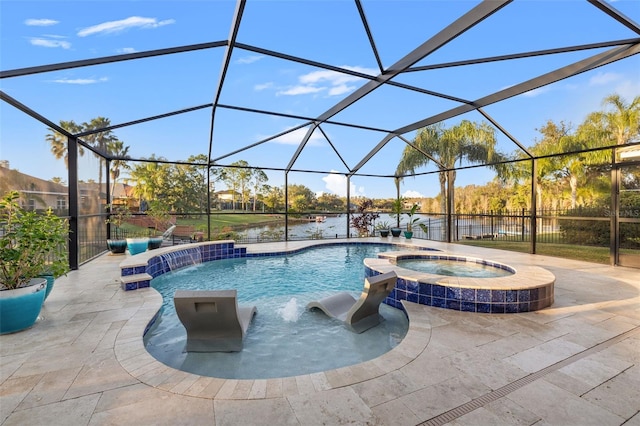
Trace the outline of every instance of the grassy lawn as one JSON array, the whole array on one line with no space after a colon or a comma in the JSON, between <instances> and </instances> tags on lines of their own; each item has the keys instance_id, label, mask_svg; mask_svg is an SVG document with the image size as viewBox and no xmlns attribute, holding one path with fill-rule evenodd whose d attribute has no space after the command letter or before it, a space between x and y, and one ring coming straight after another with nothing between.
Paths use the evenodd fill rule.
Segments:
<instances>
[{"instance_id":1,"label":"grassy lawn","mask_svg":"<svg viewBox=\"0 0 640 426\"><path fill-rule=\"evenodd\" d=\"M240 229L249 226L263 225L273 223L282 222L284 219L282 215L234 214L214 214L216 213L210 215L212 228L221 228L230 227L236 229ZM205 215L198 218L180 218L177 220L177 224L194 226L198 231L206 231L207 227L207 220Z\"/></svg>"},{"instance_id":2,"label":"grassy lawn","mask_svg":"<svg viewBox=\"0 0 640 426\"><path fill-rule=\"evenodd\" d=\"M574 245L546 243L536 243L536 250L537 254L564 258L604 264L609 264L609 247L578 246ZM480 240L462 240L457 243L468 245L528 253L530 249L530 242L523 242Z\"/></svg>"}]
</instances>

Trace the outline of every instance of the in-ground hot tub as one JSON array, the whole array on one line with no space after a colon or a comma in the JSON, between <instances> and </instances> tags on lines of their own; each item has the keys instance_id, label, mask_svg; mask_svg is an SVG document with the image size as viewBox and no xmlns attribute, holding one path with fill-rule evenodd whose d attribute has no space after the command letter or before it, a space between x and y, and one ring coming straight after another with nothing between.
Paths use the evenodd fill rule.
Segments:
<instances>
[{"instance_id":1,"label":"in-ground hot tub","mask_svg":"<svg viewBox=\"0 0 640 426\"><path fill-rule=\"evenodd\" d=\"M514 313L536 311L547 307L553 304L555 275L541 267L526 265L507 265L482 259L439 252L409 251L379 253L377 258L365 258L365 274L369 276L394 271L399 276L396 287L385 302L393 306L400 306L402 300L437 307L469 312L492 313ZM471 263L507 271L508 275L493 277L447 276L407 269L397 265L408 259L415 260L435 261L439 260Z\"/></svg>"}]
</instances>

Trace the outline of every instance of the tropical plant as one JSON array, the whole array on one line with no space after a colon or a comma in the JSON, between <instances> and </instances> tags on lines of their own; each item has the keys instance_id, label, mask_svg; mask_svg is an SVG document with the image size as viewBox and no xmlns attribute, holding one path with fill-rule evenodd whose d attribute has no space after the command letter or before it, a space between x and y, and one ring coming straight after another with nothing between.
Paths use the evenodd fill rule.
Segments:
<instances>
[{"instance_id":1,"label":"tropical plant","mask_svg":"<svg viewBox=\"0 0 640 426\"><path fill-rule=\"evenodd\" d=\"M400 223L404 204L404 198L401 197L397 198L393 201L392 210L390 216L396 219L396 227L400 227ZM397 183L400 180L396 180Z\"/></svg>"},{"instance_id":2,"label":"tropical plant","mask_svg":"<svg viewBox=\"0 0 640 426\"><path fill-rule=\"evenodd\" d=\"M118 205L110 204L106 206L109 215L105 222L106 224L110 224L115 226L114 235L116 239L120 239L124 238L124 235L120 235L121 233L121 226L126 220L132 216L127 206L119 204Z\"/></svg>"},{"instance_id":3,"label":"tropical plant","mask_svg":"<svg viewBox=\"0 0 640 426\"><path fill-rule=\"evenodd\" d=\"M406 224L406 230L409 232L413 232L413 225L417 224L421 219L418 217L414 217L416 214L417 210L419 206L418 204L414 204L410 210L409 212L405 212L404 214L409 218L408 222Z\"/></svg>"},{"instance_id":4,"label":"tropical plant","mask_svg":"<svg viewBox=\"0 0 640 426\"><path fill-rule=\"evenodd\" d=\"M67 220L56 216L50 208L43 215L33 211L26 211L21 208L18 202L20 196L17 191L9 191L0 201L0 289L4 290L20 288L28 285L30 280L44 274L51 274L56 277L66 274L69 269L67 246L68 234L69 230Z\"/></svg>"},{"instance_id":5,"label":"tropical plant","mask_svg":"<svg viewBox=\"0 0 640 426\"><path fill-rule=\"evenodd\" d=\"M168 210L167 206L163 202L159 200L156 200L149 202L149 207L146 212L146 215L151 218L154 224L154 230L158 233L160 226L167 223L171 217Z\"/></svg>"},{"instance_id":6,"label":"tropical plant","mask_svg":"<svg viewBox=\"0 0 640 426\"><path fill-rule=\"evenodd\" d=\"M377 230L388 230L390 227L390 223L387 221L383 221L376 223L374 229Z\"/></svg>"},{"instance_id":7,"label":"tropical plant","mask_svg":"<svg viewBox=\"0 0 640 426\"><path fill-rule=\"evenodd\" d=\"M379 214L374 212L369 211L373 206L373 200L364 198L358 203L356 211L358 214L351 217L350 222L353 227L357 229L360 236L367 236L370 234L372 225L375 220L379 218Z\"/></svg>"}]
</instances>

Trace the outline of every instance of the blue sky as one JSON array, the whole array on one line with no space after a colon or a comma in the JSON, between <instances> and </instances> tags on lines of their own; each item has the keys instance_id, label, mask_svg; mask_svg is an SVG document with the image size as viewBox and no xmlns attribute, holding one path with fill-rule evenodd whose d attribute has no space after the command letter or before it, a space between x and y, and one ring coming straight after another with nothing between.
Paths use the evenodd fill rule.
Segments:
<instances>
[{"instance_id":1,"label":"blue sky","mask_svg":"<svg viewBox=\"0 0 640 426\"><path fill-rule=\"evenodd\" d=\"M228 39L235 6L234 1L1 1L0 6L0 69L7 70ZM0 80L2 91L53 121L68 120L83 122L102 115L117 124L212 102L220 76L224 47L139 60L63 70ZM419 62L423 65L638 37L634 32L611 18L582 0L548 1L517 0ZM248 1L237 37L238 42L372 75L380 73L353 1ZM345 193L344 173L360 161L388 132L459 105L453 101L393 87L383 87L333 117L335 121L353 123L383 131L365 130L327 124L315 132L295 163L293 169L314 170L325 173L290 173L288 182L307 185L316 192ZM220 97L221 104L272 111L313 118L320 115L365 83L363 79L235 48ZM601 99L614 92L629 100L640 94L640 59L638 55L488 106L483 109L523 145L534 145L538 129L550 120L579 124L588 113L601 109ZM476 5L477 1L366 1L362 2L383 66L388 67ZM474 100L606 50L600 49L548 56L402 74L395 81L463 99ZM291 161L305 128L233 155L228 153L306 123L302 120L220 109L216 110L212 158L221 158L220 165L243 160L254 166L284 168ZM175 162L208 151L211 110L202 110L116 130L115 134L129 147L131 157L162 156ZM3 102L0 106L0 159L10 161L11 167L45 179L66 175L64 163L50 156L46 128ZM393 174L405 143L396 137L360 170L368 174ZM392 181L355 176L352 181L351 195L394 197ZM438 193L437 175L405 179L402 194L432 196ZM490 171L476 169L460 173L456 185L480 184L492 178ZM635 22L640 22L640 2L623 0L609 3ZM81 161L80 178L97 180L97 161L87 154ZM499 133L497 146L504 152L516 152L516 145ZM444 123L452 126L462 119L482 122L482 115L474 111ZM283 172L268 172L271 185L283 185ZM403 135L410 140L414 133Z\"/></svg>"}]
</instances>

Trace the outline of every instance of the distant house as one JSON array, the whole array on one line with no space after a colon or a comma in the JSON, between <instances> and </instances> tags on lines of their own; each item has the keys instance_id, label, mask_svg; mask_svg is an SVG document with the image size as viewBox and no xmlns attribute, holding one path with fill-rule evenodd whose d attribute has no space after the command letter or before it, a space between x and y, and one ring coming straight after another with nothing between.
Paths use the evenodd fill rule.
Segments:
<instances>
[{"instance_id":1,"label":"distant house","mask_svg":"<svg viewBox=\"0 0 640 426\"><path fill-rule=\"evenodd\" d=\"M218 191L214 193L218 210L219 209L233 209L235 208L233 204L236 203L236 208L241 199L241 194L235 191L231 190L224 190L222 191Z\"/></svg>"},{"instance_id":2,"label":"distant house","mask_svg":"<svg viewBox=\"0 0 640 426\"><path fill-rule=\"evenodd\" d=\"M68 215L68 186L62 183L57 183L32 176L10 169L9 161L0 161L0 194L4 194L11 190L17 190L20 194L20 205L27 210L45 210L51 207L58 215ZM106 200L105 184L100 185L96 182L85 182L79 181L78 190L80 214L93 214L104 211ZM133 211L139 211L139 199L132 194L134 187L126 184L117 183L113 189L113 204L126 205Z\"/></svg>"},{"instance_id":3,"label":"distant house","mask_svg":"<svg viewBox=\"0 0 640 426\"><path fill-rule=\"evenodd\" d=\"M68 187L65 185L42 179L22 173L17 170L10 169L7 160L0 163L0 193L4 194L14 189L20 193L20 201L21 207L27 210L46 210L50 207L59 214L66 214L68 211Z\"/></svg>"},{"instance_id":4,"label":"distant house","mask_svg":"<svg viewBox=\"0 0 640 426\"><path fill-rule=\"evenodd\" d=\"M134 194L135 187L124 183L116 183L112 190L112 204L117 205L125 205L132 211L140 211L140 201L138 197Z\"/></svg>"}]
</instances>

